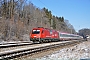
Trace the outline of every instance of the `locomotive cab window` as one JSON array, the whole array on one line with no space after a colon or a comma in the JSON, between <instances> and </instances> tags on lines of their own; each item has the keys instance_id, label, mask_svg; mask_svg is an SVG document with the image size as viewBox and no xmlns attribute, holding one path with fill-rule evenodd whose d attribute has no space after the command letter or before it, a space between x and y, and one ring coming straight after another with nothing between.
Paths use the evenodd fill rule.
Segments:
<instances>
[{"instance_id":1,"label":"locomotive cab window","mask_svg":"<svg viewBox=\"0 0 90 60\"><path fill-rule=\"evenodd\" d=\"M42 33L44 33L44 30L42 30Z\"/></svg>"},{"instance_id":2,"label":"locomotive cab window","mask_svg":"<svg viewBox=\"0 0 90 60\"><path fill-rule=\"evenodd\" d=\"M40 30L34 30L33 29L32 34L39 34L40 32Z\"/></svg>"}]
</instances>

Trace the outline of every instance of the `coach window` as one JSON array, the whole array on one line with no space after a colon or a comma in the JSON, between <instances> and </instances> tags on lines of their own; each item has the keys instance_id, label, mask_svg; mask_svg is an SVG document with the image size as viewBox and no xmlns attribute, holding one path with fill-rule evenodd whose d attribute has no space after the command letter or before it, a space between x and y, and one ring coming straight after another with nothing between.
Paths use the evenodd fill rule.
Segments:
<instances>
[{"instance_id":1,"label":"coach window","mask_svg":"<svg viewBox=\"0 0 90 60\"><path fill-rule=\"evenodd\" d=\"M61 34L59 35L62 37L65 35Z\"/></svg>"}]
</instances>

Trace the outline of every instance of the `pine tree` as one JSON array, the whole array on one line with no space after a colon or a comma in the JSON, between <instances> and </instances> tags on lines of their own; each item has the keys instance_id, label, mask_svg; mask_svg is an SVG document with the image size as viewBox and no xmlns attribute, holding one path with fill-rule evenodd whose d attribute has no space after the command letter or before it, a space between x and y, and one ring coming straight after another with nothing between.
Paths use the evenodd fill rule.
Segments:
<instances>
[{"instance_id":1,"label":"pine tree","mask_svg":"<svg viewBox=\"0 0 90 60\"><path fill-rule=\"evenodd\" d=\"M64 17L61 17L61 22L64 22Z\"/></svg>"}]
</instances>

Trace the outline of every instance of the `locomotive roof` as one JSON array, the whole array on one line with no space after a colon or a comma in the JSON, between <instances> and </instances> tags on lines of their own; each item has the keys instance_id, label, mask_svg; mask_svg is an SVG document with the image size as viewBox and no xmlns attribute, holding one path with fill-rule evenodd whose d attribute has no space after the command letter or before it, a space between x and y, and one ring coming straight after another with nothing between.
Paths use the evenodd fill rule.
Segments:
<instances>
[{"instance_id":1,"label":"locomotive roof","mask_svg":"<svg viewBox=\"0 0 90 60\"><path fill-rule=\"evenodd\" d=\"M32 29L45 29L54 30L52 29L42 27L37 27Z\"/></svg>"}]
</instances>

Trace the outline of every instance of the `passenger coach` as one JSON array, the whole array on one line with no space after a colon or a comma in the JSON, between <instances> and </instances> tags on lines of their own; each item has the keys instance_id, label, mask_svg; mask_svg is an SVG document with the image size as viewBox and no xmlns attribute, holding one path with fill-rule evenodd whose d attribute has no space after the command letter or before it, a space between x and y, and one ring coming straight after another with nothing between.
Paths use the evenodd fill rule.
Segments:
<instances>
[{"instance_id":1,"label":"passenger coach","mask_svg":"<svg viewBox=\"0 0 90 60\"><path fill-rule=\"evenodd\" d=\"M66 33L60 32L59 31L59 36L60 40L72 40L81 39L81 36L73 34Z\"/></svg>"}]
</instances>

